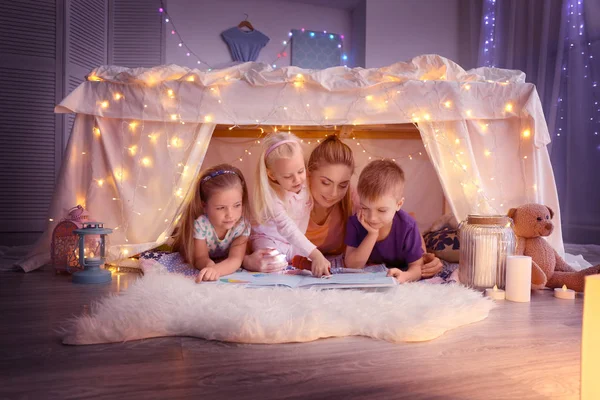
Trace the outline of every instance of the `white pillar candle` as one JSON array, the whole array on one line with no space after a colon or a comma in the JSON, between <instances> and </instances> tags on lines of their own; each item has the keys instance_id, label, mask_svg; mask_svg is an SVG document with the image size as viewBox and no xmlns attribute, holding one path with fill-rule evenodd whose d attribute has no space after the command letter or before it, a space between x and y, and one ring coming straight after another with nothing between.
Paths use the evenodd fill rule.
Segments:
<instances>
[{"instance_id":1,"label":"white pillar candle","mask_svg":"<svg viewBox=\"0 0 600 400\"><path fill-rule=\"evenodd\" d=\"M583 315L581 362L581 400L587 400L600 399L600 381L598 378L598 372L600 369L600 342L598 339L600 336L600 275L592 275L585 278L585 285Z\"/></svg>"},{"instance_id":2,"label":"white pillar candle","mask_svg":"<svg viewBox=\"0 0 600 400\"><path fill-rule=\"evenodd\" d=\"M554 295L555 297L560 299L571 300L575 299L575 291L567 288L564 284L562 288L555 288L554 291Z\"/></svg>"},{"instance_id":3,"label":"white pillar candle","mask_svg":"<svg viewBox=\"0 0 600 400\"><path fill-rule=\"evenodd\" d=\"M507 256L506 273L506 299L515 302L530 302L531 296L531 285L532 259L528 256Z\"/></svg>"},{"instance_id":4,"label":"white pillar candle","mask_svg":"<svg viewBox=\"0 0 600 400\"><path fill-rule=\"evenodd\" d=\"M475 238L475 257L474 280L474 286L482 288L485 287L489 288L497 283L496 281L498 254L498 245L496 236L488 235L483 235Z\"/></svg>"},{"instance_id":5,"label":"white pillar candle","mask_svg":"<svg viewBox=\"0 0 600 400\"><path fill-rule=\"evenodd\" d=\"M485 293L486 297L489 297L494 300L504 300L505 298L505 291L501 289L498 289L496 285L492 288L487 288L485 289Z\"/></svg>"}]
</instances>

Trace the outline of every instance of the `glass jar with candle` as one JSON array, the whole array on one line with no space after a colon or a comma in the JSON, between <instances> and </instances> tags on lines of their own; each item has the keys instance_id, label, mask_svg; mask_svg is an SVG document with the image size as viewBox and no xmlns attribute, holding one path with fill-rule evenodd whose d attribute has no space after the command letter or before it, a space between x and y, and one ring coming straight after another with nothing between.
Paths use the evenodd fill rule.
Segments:
<instances>
[{"instance_id":1,"label":"glass jar with candle","mask_svg":"<svg viewBox=\"0 0 600 400\"><path fill-rule=\"evenodd\" d=\"M508 216L498 215L485 216L481 215L469 215L467 220L462 222L459 227L460 254L459 265L459 279L462 284L479 290L496 286L501 289L505 289L506 257L515 253L516 239L513 229L513 222Z\"/></svg>"}]
</instances>

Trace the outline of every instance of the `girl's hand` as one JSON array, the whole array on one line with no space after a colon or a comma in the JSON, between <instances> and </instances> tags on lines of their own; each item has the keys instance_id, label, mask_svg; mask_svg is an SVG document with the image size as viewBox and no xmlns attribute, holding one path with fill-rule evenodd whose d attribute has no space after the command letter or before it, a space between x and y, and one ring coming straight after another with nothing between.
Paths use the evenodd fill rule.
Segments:
<instances>
[{"instance_id":1,"label":"girl's hand","mask_svg":"<svg viewBox=\"0 0 600 400\"><path fill-rule=\"evenodd\" d=\"M410 275L409 273L401 270L397 268L390 268L388 271L387 276L395 278L398 283L404 283L409 281Z\"/></svg>"},{"instance_id":2,"label":"girl's hand","mask_svg":"<svg viewBox=\"0 0 600 400\"><path fill-rule=\"evenodd\" d=\"M330 270L330 263L323 255L320 251L316 250L310 255L312 261L311 268L312 275L319 278L324 275L331 275Z\"/></svg>"},{"instance_id":3,"label":"girl's hand","mask_svg":"<svg viewBox=\"0 0 600 400\"><path fill-rule=\"evenodd\" d=\"M373 234L378 235L379 233L379 229L376 229L372 227L366 222L364 218L364 214L362 210L359 210L357 216L359 221L363 227L367 230L368 234Z\"/></svg>"},{"instance_id":4,"label":"girl's hand","mask_svg":"<svg viewBox=\"0 0 600 400\"><path fill-rule=\"evenodd\" d=\"M270 255L273 249L269 248L260 249L251 254L244 257L243 266L247 270L255 272L274 272L282 270L286 268L288 264L287 261L281 261L275 256Z\"/></svg>"},{"instance_id":5,"label":"girl's hand","mask_svg":"<svg viewBox=\"0 0 600 400\"><path fill-rule=\"evenodd\" d=\"M199 272L196 278L196 283L199 283L203 281L215 281L220 278L221 274L219 270L216 268L215 264L212 260L208 265Z\"/></svg>"}]
</instances>

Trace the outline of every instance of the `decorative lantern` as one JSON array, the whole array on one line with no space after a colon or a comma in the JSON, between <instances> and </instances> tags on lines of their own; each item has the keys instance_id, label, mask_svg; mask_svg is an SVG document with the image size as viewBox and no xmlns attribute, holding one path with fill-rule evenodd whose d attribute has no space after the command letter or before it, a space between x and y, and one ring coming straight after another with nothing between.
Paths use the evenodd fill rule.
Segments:
<instances>
[{"instance_id":1,"label":"decorative lantern","mask_svg":"<svg viewBox=\"0 0 600 400\"><path fill-rule=\"evenodd\" d=\"M51 250L51 263L57 273L68 272L79 269L79 263L74 251L78 245L78 237L73 231L82 227L82 223L88 220L88 214L81 205L77 205L69 210L67 217L57 224L52 233Z\"/></svg>"},{"instance_id":2,"label":"decorative lantern","mask_svg":"<svg viewBox=\"0 0 600 400\"><path fill-rule=\"evenodd\" d=\"M104 228L103 223L99 222L84 222L82 228L74 231L79 237L79 244L76 257L77 257L80 265L83 270L74 273L72 280L75 283L106 283L111 281L112 278L110 270L100 268L105 262L106 235L112 233L112 229Z\"/></svg>"},{"instance_id":3,"label":"decorative lantern","mask_svg":"<svg viewBox=\"0 0 600 400\"><path fill-rule=\"evenodd\" d=\"M467 221L463 221L459 227L460 254L459 265L459 279L462 284L478 289L490 288L496 285L499 288L505 289L506 267L506 257L514 254L516 242L516 238L512 228L513 222L508 216L498 215L487 216L479 215L469 215Z\"/></svg>"}]
</instances>

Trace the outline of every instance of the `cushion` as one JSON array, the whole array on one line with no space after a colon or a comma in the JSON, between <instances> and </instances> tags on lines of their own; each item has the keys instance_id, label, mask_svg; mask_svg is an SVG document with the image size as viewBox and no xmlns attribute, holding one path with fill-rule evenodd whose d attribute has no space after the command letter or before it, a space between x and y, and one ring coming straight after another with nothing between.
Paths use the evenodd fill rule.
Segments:
<instances>
[{"instance_id":1,"label":"cushion","mask_svg":"<svg viewBox=\"0 0 600 400\"><path fill-rule=\"evenodd\" d=\"M424 236L427 251L436 255L436 257L449 262L456 263L459 261L459 247L458 230L449 227L445 227L439 230L427 233Z\"/></svg>"}]
</instances>

